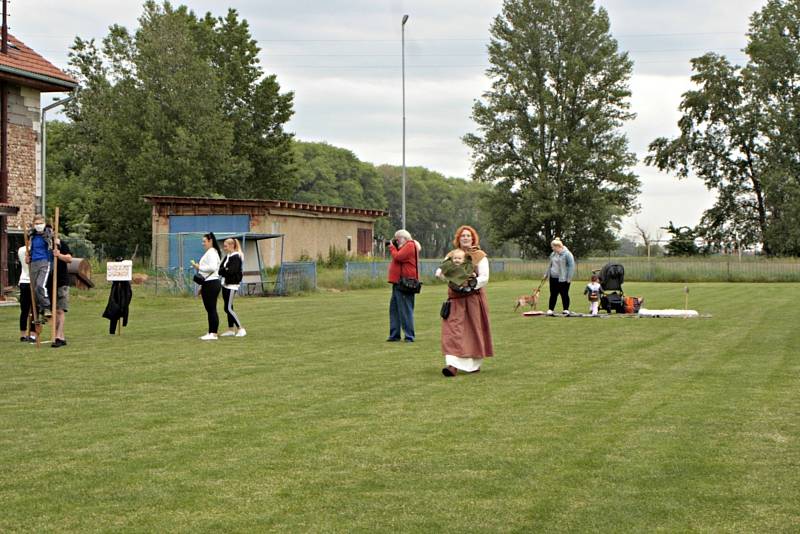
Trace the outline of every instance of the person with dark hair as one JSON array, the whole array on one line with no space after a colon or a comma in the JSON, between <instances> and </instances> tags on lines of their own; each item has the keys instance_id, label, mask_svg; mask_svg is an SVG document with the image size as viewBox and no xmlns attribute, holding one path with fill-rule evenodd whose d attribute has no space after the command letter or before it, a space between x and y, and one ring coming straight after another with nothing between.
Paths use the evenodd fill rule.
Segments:
<instances>
[{"instance_id":1,"label":"person with dark hair","mask_svg":"<svg viewBox=\"0 0 800 534\"><path fill-rule=\"evenodd\" d=\"M192 265L204 280L200 288L200 292L208 318L208 332L199 338L205 341L218 339L219 318L216 306L217 300L221 290L221 285L218 273L220 265L220 249L216 238L212 232L204 235L202 241L205 252L199 263L192 260Z\"/></svg>"},{"instance_id":2,"label":"person with dark hair","mask_svg":"<svg viewBox=\"0 0 800 534\"><path fill-rule=\"evenodd\" d=\"M221 278L224 309L228 322L228 330L220 335L223 337L233 336L238 337L245 337L247 334L241 323L237 313L233 310L233 301L236 294L243 276L243 255L240 242L234 238L228 238L223 243L223 249L226 254L218 271Z\"/></svg>"},{"instance_id":3,"label":"person with dark hair","mask_svg":"<svg viewBox=\"0 0 800 534\"><path fill-rule=\"evenodd\" d=\"M29 267L26 260L27 250L24 245L18 249L17 253L21 268L18 285L20 292L20 314L19 318L20 332L20 342L35 342L35 324L28 322L32 311L32 302L29 272Z\"/></svg>"},{"instance_id":4,"label":"person with dark hair","mask_svg":"<svg viewBox=\"0 0 800 534\"><path fill-rule=\"evenodd\" d=\"M54 258L58 263L56 278L56 292L53 296L56 300L56 334L51 346L53 348L58 348L67 345L64 330L66 313L69 308L69 279L68 266L72 261L73 257L68 245L59 238L55 239L55 247L53 251ZM52 287L53 275L51 270L47 284L49 288Z\"/></svg>"}]
</instances>

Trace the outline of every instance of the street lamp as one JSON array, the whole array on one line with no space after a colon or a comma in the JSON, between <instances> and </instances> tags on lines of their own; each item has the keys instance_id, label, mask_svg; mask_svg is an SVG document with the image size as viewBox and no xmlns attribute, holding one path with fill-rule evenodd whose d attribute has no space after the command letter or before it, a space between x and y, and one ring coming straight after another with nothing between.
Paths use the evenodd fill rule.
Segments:
<instances>
[{"instance_id":1,"label":"street lamp","mask_svg":"<svg viewBox=\"0 0 800 534\"><path fill-rule=\"evenodd\" d=\"M41 114L40 135L41 139L41 160L40 164L41 172L41 197L40 201L41 205L41 214L46 216L46 120L47 111L67 103L75 98L73 94L63 99L58 100L43 108L42 107Z\"/></svg>"},{"instance_id":2,"label":"street lamp","mask_svg":"<svg viewBox=\"0 0 800 534\"><path fill-rule=\"evenodd\" d=\"M403 122L402 143L402 203L401 214L402 220L401 225L403 229L407 229L406 224L406 162L405 158L406 140L406 123L405 100L405 74L404 31L405 25L410 15L406 14L402 17L401 30L402 54L402 118Z\"/></svg>"}]
</instances>

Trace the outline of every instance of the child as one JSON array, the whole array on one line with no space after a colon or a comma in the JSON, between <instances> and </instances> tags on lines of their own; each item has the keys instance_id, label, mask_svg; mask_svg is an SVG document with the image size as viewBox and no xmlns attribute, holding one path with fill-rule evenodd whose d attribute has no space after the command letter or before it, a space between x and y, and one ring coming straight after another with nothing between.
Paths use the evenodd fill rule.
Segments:
<instances>
[{"instance_id":1,"label":"child","mask_svg":"<svg viewBox=\"0 0 800 534\"><path fill-rule=\"evenodd\" d=\"M592 316L598 315L599 303L602 292L602 288L599 282L599 278L596 274L591 276L591 282L586 287L583 294L587 295L590 303L590 312Z\"/></svg>"},{"instance_id":2,"label":"child","mask_svg":"<svg viewBox=\"0 0 800 534\"><path fill-rule=\"evenodd\" d=\"M467 256L464 250L458 249L452 251L440 266L442 276L448 281L449 285L455 289L470 285L470 283L475 281L473 265Z\"/></svg>"}]
</instances>

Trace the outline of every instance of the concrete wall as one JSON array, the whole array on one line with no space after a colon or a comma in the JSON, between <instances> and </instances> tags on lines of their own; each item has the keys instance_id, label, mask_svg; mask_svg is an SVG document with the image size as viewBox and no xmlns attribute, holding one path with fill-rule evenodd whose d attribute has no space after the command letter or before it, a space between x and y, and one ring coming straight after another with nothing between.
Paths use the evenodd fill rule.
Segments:
<instances>
[{"instance_id":1,"label":"concrete wall","mask_svg":"<svg viewBox=\"0 0 800 534\"><path fill-rule=\"evenodd\" d=\"M39 135L40 123L40 91L24 87L9 85L9 127L8 132L9 154L9 202L20 208L19 215L8 218L8 229L22 229L30 223L36 211L37 197L41 194L40 143Z\"/></svg>"}]
</instances>

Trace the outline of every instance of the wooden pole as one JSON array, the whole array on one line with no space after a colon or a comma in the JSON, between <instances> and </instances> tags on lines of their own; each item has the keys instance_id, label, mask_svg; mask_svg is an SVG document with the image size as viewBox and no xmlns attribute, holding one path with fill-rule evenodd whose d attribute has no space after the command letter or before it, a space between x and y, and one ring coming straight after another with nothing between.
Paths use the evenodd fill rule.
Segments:
<instances>
[{"instance_id":1,"label":"wooden pole","mask_svg":"<svg viewBox=\"0 0 800 534\"><path fill-rule=\"evenodd\" d=\"M122 335L122 318L118 319L118 326L117 335L120 336Z\"/></svg>"},{"instance_id":2,"label":"wooden pole","mask_svg":"<svg viewBox=\"0 0 800 534\"><path fill-rule=\"evenodd\" d=\"M30 336L30 327L33 326L36 337L36 342L37 348L40 348L40 340L41 326L37 321L37 306L35 294L35 284L33 279L30 279L29 287L31 294L31 308L28 315L28 336ZM26 250L26 257L25 261L27 262L27 259L30 255L30 242L27 229L24 230L24 235Z\"/></svg>"},{"instance_id":3,"label":"wooden pole","mask_svg":"<svg viewBox=\"0 0 800 534\"><path fill-rule=\"evenodd\" d=\"M55 341L56 337L57 323L57 285L58 261L54 255L53 262L53 278L51 298L52 319L53 319L51 330L51 341ZM59 226L59 207L55 207L54 227L53 240L54 252L58 245L57 245Z\"/></svg>"}]
</instances>

